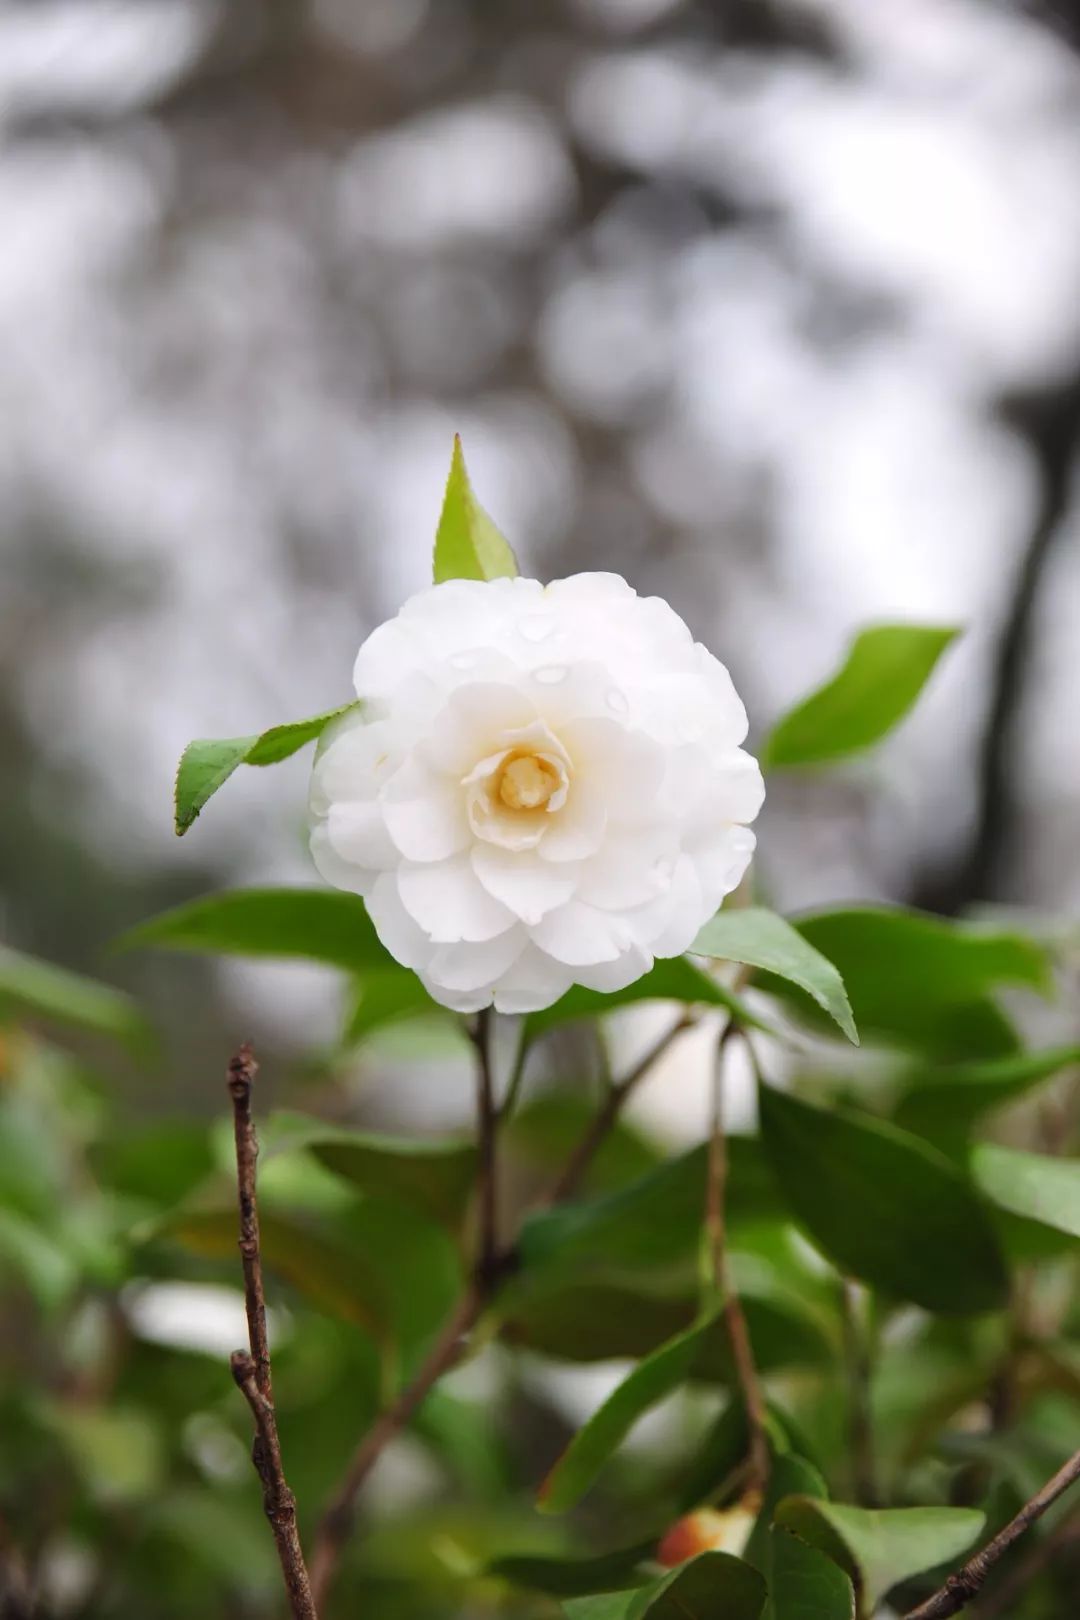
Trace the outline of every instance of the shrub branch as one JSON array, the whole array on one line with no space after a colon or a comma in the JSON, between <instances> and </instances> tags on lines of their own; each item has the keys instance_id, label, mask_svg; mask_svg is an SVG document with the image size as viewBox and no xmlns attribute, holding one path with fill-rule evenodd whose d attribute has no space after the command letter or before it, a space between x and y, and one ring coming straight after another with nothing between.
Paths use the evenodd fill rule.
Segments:
<instances>
[{"instance_id":1,"label":"shrub branch","mask_svg":"<svg viewBox=\"0 0 1080 1620\"><path fill-rule=\"evenodd\" d=\"M762 1491L768 1480L770 1463L765 1404L741 1298L733 1285L728 1264L725 1202L728 1162L723 1103L723 1078L728 1044L740 1028L733 1017L725 1026L718 1041L713 1072L712 1107L707 1166L705 1223L713 1287L721 1300L736 1376L745 1406L749 1431L748 1489Z\"/></svg>"},{"instance_id":2,"label":"shrub branch","mask_svg":"<svg viewBox=\"0 0 1080 1620\"><path fill-rule=\"evenodd\" d=\"M1080 1477L1080 1451L1077 1451L1063 1466L1020 1510L1014 1518L958 1571L951 1575L931 1597L904 1616L904 1620L944 1620L964 1609L979 1593L993 1568L1011 1547Z\"/></svg>"},{"instance_id":3,"label":"shrub branch","mask_svg":"<svg viewBox=\"0 0 1080 1620\"><path fill-rule=\"evenodd\" d=\"M263 1506L274 1537L293 1620L318 1620L297 1526L295 1498L285 1478L273 1399L262 1270L256 1184L257 1140L252 1113L252 1090L257 1068L250 1046L244 1045L229 1063L228 1087L233 1107L240 1227L239 1247L242 1263L250 1350L233 1352L230 1362L233 1377L248 1403L256 1429L251 1458L263 1486Z\"/></svg>"}]
</instances>

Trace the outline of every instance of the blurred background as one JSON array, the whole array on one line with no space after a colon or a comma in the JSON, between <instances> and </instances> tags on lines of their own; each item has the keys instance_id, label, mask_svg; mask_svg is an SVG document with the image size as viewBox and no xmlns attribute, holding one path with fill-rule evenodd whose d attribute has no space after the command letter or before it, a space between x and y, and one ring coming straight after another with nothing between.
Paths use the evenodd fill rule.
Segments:
<instances>
[{"instance_id":1,"label":"blurred background","mask_svg":"<svg viewBox=\"0 0 1080 1620\"><path fill-rule=\"evenodd\" d=\"M481 498L535 576L608 568L668 598L732 671L759 738L777 714L832 671L856 627L903 619L966 627L909 724L866 762L771 783L756 872L762 894L783 911L860 897L907 901L952 915L1003 904L1070 917L1080 903L1080 487L1080 7L965 0L0 0L0 938L22 949L135 990L167 1039L152 1084L118 1064L104 1087L120 1117L221 1113L221 1061L242 1034L255 1038L276 1100L296 1104L307 1054L331 1041L342 997L337 975L309 967L108 954L117 935L165 906L225 885L313 881L304 827L308 757L235 777L181 845L172 833L172 774L190 738L247 734L344 702L359 641L430 578L430 550L455 430ZM172 1378L187 1466L228 1484L266 1594L274 1579L240 1440L243 1413L222 1420L219 1363L162 1360L145 1376L155 1404ZM438 1044L418 1086L423 1047L386 1041L334 1075L336 1107L365 1119L455 1120L468 1101L466 1060ZM143 1346L228 1347L237 1311L191 1295L124 1310ZM147 1428L62 1431L94 1487L118 1462L120 1508L145 1490ZM78 1538L49 1554L56 1613L130 1614L130 1593L112 1592ZM222 1500L191 1494L169 1546L206 1548ZM307 1364L347 1342L316 1316L291 1374L302 1391ZM68 1127L101 1109L101 1075L87 1094L57 1080ZM203 1136L164 1140L154 1176L192 1150L191 1185L205 1169ZM50 1136L51 1083L38 1091L28 1157ZM210 1601L176 1573L179 1613ZM338 1420L300 1402L299 1430ZM137 1173L113 1166L113 1185L142 1196ZM163 1553L151 1539L142 1613ZM263 1612L235 1593L214 1614Z\"/></svg>"},{"instance_id":2,"label":"blurred background","mask_svg":"<svg viewBox=\"0 0 1080 1620\"><path fill-rule=\"evenodd\" d=\"M1075 453L1080 404L1080 74L1071 9L961 0L522 0L6 0L0 7L0 536L1 930L14 944L98 972L110 937L166 902L227 882L311 879L303 833L306 757L268 773L242 772L182 846L170 828L175 759L192 736L243 734L344 700L359 640L429 578L429 553L453 431L460 429L481 496L537 576L609 567L667 596L733 671L759 736L773 715L834 667L854 626L882 617L963 623L968 631L904 735L871 764L771 792L758 879L784 909L860 895L912 899L950 913L985 900L1068 907L1080 891L1080 649ZM179 1042L174 1087L236 1024L295 1048L325 1019L327 990L319 974L232 966L217 973L130 963L105 968L152 995Z\"/></svg>"},{"instance_id":3,"label":"blurred background","mask_svg":"<svg viewBox=\"0 0 1080 1620\"><path fill-rule=\"evenodd\" d=\"M883 617L961 623L968 631L904 734L871 764L771 792L758 879L781 908L882 895L953 912L986 900L1066 907L1080 898L1079 556L1074 472L1080 397L1080 78L1072 9L961 0L521 0L6 0L0 7L0 536L1 930L14 944L99 972L108 939L164 903L227 882L311 879L303 832L306 756L270 773L242 772L182 846L170 830L170 792L177 755L192 736L242 734L343 701L359 640L429 578L429 553L453 431L461 431L479 492L535 575L610 567L668 598L735 673L756 733L835 665L854 626ZM218 974L132 963L105 968L156 997L185 1073L235 1024L295 1047L321 1025L329 992L317 973L231 967Z\"/></svg>"}]
</instances>

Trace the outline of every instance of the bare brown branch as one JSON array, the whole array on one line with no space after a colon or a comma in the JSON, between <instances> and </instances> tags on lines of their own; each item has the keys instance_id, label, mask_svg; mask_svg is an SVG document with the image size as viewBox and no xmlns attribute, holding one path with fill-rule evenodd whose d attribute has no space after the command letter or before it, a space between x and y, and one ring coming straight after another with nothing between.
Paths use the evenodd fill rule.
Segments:
<instances>
[{"instance_id":1,"label":"bare brown branch","mask_svg":"<svg viewBox=\"0 0 1080 1620\"><path fill-rule=\"evenodd\" d=\"M601 1106L563 1169L542 1201L544 1206L552 1206L572 1197L578 1190L593 1160L615 1123L631 1093L678 1036L697 1022L698 1014L689 1009L657 1040L623 1079L610 1087Z\"/></svg>"},{"instance_id":2,"label":"bare brown branch","mask_svg":"<svg viewBox=\"0 0 1080 1620\"><path fill-rule=\"evenodd\" d=\"M317 1603L322 1606L333 1581L344 1544L352 1530L358 1494L387 1445L402 1431L439 1379L458 1362L468 1335L480 1316L486 1297L484 1289L477 1285L468 1290L437 1339L418 1373L363 1437L338 1488L323 1515L317 1531L312 1560L312 1583Z\"/></svg>"},{"instance_id":3,"label":"bare brown branch","mask_svg":"<svg viewBox=\"0 0 1080 1620\"><path fill-rule=\"evenodd\" d=\"M469 1287L439 1335L418 1372L361 1439L340 1482L318 1525L312 1560L312 1582L317 1604L322 1606L334 1581L342 1551L352 1529L359 1493L388 1444L402 1431L440 1378L458 1362L471 1331L512 1263L511 1253L499 1249L497 1223L497 1179L496 1142L499 1117L495 1104L491 1052L491 1013L481 1013L471 1034L477 1055L477 1132L479 1155L477 1197L479 1214L476 1258Z\"/></svg>"},{"instance_id":4,"label":"bare brown branch","mask_svg":"<svg viewBox=\"0 0 1080 1620\"><path fill-rule=\"evenodd\" d=\"M903 1620L944 1620L966 1608L979 1593L991 1571L1009 1549L1080 1477L1080 1451L1078 1451L1063 1466L1024 1506L1011 1521L958 1571L948 1577L944 1584L928 1599L907 1614Z\"/></svg>"},{"instance_id":5,"label":"bare brown branch","mask_svg":"<svg viewBox=\"0 0 1080 1620\"><path fill-rule=\"evenodd\" d=\"M762 1491L770 1473L770 1454L767 1436L765 1404L741 1299L732 1282L727 1257L726 1224L726 1189L728 1162L723 1105L723 1076L728 1043L740 1029L733 1018L725 1027L718 1042L713 1075L712 1110L707 1169L705 1222L714 1286L723 1304L723 1313L731 1347L737 1382L745 1405L749 1430L748 1489Z\"/></svg>"},{"instance_id":6,"label":"bare brown branch","mask_svg":"<svg viewBox=\"0 0 1080 1620\"><path fill-rule=\"evenodd\" d=\"M274 1408L260 1249L256 1184L257 1142L252 1113L252 1088L257 1069L251 1049L245 1044L229 1063L228 1087L233 1106L240 1220L239 1246L242 1260L250 1351L234 1351L230 1363L233 1377L251 1409L256 1432L251 1455L263 1487L263 1506L274 1536L293 1620L318 1620L297 1527L295 1500L285 1478Z\"/></svg>"}]
</instances>

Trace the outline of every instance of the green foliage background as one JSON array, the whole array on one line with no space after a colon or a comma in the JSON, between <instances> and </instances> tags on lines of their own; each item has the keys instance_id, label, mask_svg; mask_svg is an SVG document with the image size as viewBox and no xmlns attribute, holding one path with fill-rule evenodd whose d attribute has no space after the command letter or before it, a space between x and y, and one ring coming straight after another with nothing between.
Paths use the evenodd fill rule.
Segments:
<instances>
[{"instance_id":1,"label":"green foliage background","mask_svg":"<svg viewBox=\"0 0 1080 1620\"><path fill-rule=\"evenodd\" d=\"M578 992L518 1025L499 1083L498 1209L511 1263L484 1310L465 1363L432 1391L368 1486L327 1615L416 1620L497 1614L588 1619L843 1620L912 1605L1080 1445L1080 1324L1074 1295L1080 1196L1075 1045L1033 1051L1022 1036L1028 1006L1055 997L1070 947L1004 918L952 922L873 904L782 920L761 896L710 921L689 955L610 998ZM0 958L0 1285L3 1291L0 1498L9 1612L156 1619L281 1613L278 1569L247 1453L250 1423L219 1348L191 1332L195 1300L229 1301L240 1324L234 1176L224 1086L220 1121L183 1117L133 1125L121 1099L133 1085L150 1086L161 1058L151 1021L128 995L8 950ZM466 1035L381 948L358 898L311 888L215 893L150 920L121 942L126 949L316 960L343 975L346 1017L284 1082L282 1107L260 1113L262 1238L274 1326L275 1391L285 1460L306 1539L365 1429L414 1375L468 1285L476 1234L477 1149L471 1137L387 1136L354 1127L337 1082L345 1061L404 1041L459 1055ZM673 1004L673 1018L733 1017L755 1046L760 1130L728 1142L727 1255L767 1397L771 1479L746 1547L709 1552L664 1572L653 1555L681 1514L742 1504L748 1428L722 1309L702 1266L706 1146L675 1156L621 1117L570 1197L544 1197L604 1098L564 1057L602 1048L610 1017L651 998ZM894 625L865 631L831 681L780 722L761 750L772 770L806 770L874 746L906 714L955 632ZM177 777L177 827L183 832L241 764L271 764L315 737L337 710L259 736L190 746ZM469 488L458 447L437 543L436 576L508 572L513 558ZM548 1374L613 1361L626 1372L574 1433ZM1069 1566L1046 1559L1009 1612L1026 1620L1062 1615ZM647 1443L632 1443L638 1420L662 1406L666 1419ZM1064 1503L1031 1538L1054 1536Z\"/></svg>"}]
</instances>

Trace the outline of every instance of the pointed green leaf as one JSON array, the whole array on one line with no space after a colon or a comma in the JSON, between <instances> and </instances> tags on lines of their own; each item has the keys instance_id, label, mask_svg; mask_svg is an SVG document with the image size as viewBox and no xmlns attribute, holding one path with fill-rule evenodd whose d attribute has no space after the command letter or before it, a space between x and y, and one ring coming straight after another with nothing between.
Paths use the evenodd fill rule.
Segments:
<instances>
[{"instance_id":1,"label":"pointed green leaf","mask_svg":"<svg viewBox=\"0 0 1080 1620\"><path fill-rule=\"evenodd\" d=\"M890 1294L945 1314L993 1310L1005 1302L1009 1280L992 1222L972 1188L953 1164L923 1140L873 1117L815 1107L764 1085L759 1090L763 1139L786 1200L817 1243L841 1269Z\"/></svg>"},{"instance_id":2,"label":"pointed green leaf","mask_svg":"<svg viewBox=\"0 0 1080 1620\"><path fill-rule=\"evenodd\" d=\"M773 1554L772 1527L776 1510L780 1502L790 1496L797 1495L824 1500L828 1498L828 1491L820 1472L810 1463L793 1452L773 1457L763 1502L743 1554L744 1559L762 1573L771 1587L771 1562Z\"/></svg>"},{"instance_id":3,"label":"pointed green leaf","mask_svg":"<svg viewBox=\"0 0 1080 1620\"><path fill-rule=\"evenodd\" d=\"M50 1023L116 1038L136 1050L144 1050L151 1038L149 1026L131 997L114 988L5 946L0 946L0 1022L15 1018L41 1018Z\"/></svg>"},{"instance_id":4,"label":"pointed green leaf","mask_svg":"<svg viewBox=\"0 0 1080 1620\"><path fill-rule=\"evenodd\" d=\"M120 939L117 949L152 947L202 953L308 959L356 972L372 967L382 969L393 967L393 960L379 941L360 897L329 889L277 888L228 891L189 902L143 923Z\"/></svg>"},{"instance_id":5,"label":"pointed green leaf","mask_svg":"<svg viewBox=\"0 0 1080 1620\"><path fill-rule=\"evenodd\" d=\"M435 542L433 568L433 577L436 584L455 579L465 579L486 581L501 577L515 577L519 572L513 552L506 540L476 499L466 469L460 437L455 435L451 465Z\"/></svg>"},{"instance_id":6,"label":"pointed green leaf","mask_svg":"<svg viewBox=\"0 0 1080 1620\"><path fill-rule=\"evenodd\" d=\"M943 1061L996 1057L1016 1050L1016 1036L1005 1017L986 997L1003 985L1022 985L1046 994L1052 983L1048 953L1039 943L1018 933L954 922L903 908L862 906L821 912L799 918L793 925L804 941L833 963L843 979L861 1033L926 1052ZM759 987L796 1004L805 1016L821 1023L813 1005L788 976L758 978Z\"/></svg>"},{"instance_id":7,"label":"pointed green leaf","mask_svg":"<svg viewBox=\"0 0 1080 1620\"><path fill-rule=\"evenodd\" d=\"M848 1574L823 1552L805 1542L786 1528L776 1527L771 1532L771 1545L768 1620L855 1620L855 1600L853 1584Z\"/></svg>"},{"instance_id":8,"label":"pointed green leaf","mask_svg":"<svg viewBox=\"0 0 1080 1620\"><path fill-rule=\"evenodd\" d=\"M836 1022L850 1041L857 1045L859 1039L842 976L827 953L811 943L784 919L763 908L741 908L719 911L700 931L691 948L693 954L737 962L766 971L790 982L807 995Z\"/></svg>"},{"instance_id":9,"label":"pointed green leaf","mask_svg":"<svg viewBox=\"0 0 1080 1620\"><path fill-rule=\"evenodd\" d=\"M1013 1101L1065 1068L1080 1064L1080 1046L1075 1045L1032 1052L1025 1052L980 1063L961 1064L930 1070L911 1079L894 1112L895 1122L908 1130L934 1139L953 1138L963 1134L983 1114Z\"/></svg>"},{"instance_id":10,"label":"pointed green leaf","mask_svg":"<svg viewBox=\"0 0 1080 1620\"><path fill-rule=\"evenodd\" d=\"M421 1015L453 1019L453 1015L434 1002L416 975L387 958L386 966L371 969L356 980L351 1007L347 1012L341 1037L342 1049L349 1050L358 1046L370 1036L389 1025Z\"/></svg>"},{"instance_id":11,"label":"pointed green leaf","mask_svg":"<svg viewBox=\"0 0 1080 1620\"><path fill-rule=\"evenodd\" d=\"M654 1537L627 1548L587 1558L534 1555L509 1555L498 1558L487 1565L486 1574L502 1579L513 1586L558 1597L569 1597L599 1593L610 1596L613 1588L636 1589L647 1584L654 1584L654 1577L639 1573L639 1566L651 1557L658 1538Z\"/></svg>"},{"instance_id":12,"label":"pointed green leaf","mask_svg":"<svg viewBox=\"0 0 1080 1620\"><path fill-rule=\"evenodd\" d=\"M574 1506L594 1482L603 1467L640 1417L686 1380L700 1346L714 1318L709 1315L643 1359L579 1431L549 1473L538 1496L537 1505L543 1512L562 1513Z\"/></svg>"},{"instance_id":13,"label":"pointed green leaf","mask_svg":"<svg viewBox=\"0 0 1080 1620\"><path fill-rule=\"evenodd\" d=\"M264 1196L260 1213L261 1250L265 1267L322 1312L355 1325L379 1345L393 1373L404 1377L450 1312L461 1288L461 1258L451 1237L421 1211L394 1200L366 1196L332 1218L324 1214L317 1223L291 1208L267 1208ZM151 1236L170 1238L196 1254L228 1262L235 1274L238 1218L234 1202L179 1210L157 1226Z\"/></svg>"},{"instance_id":14,"label":"pointed green leaf","mask_svg":"<svg viewBox=\"0 0 1080 1620\"><path fill-rule=\"evenodd\" d=\"M263 1134L263 1151L267 1154L304 1148L313 1153L321 1163L368 1194L397 1198L452 1226L458 1225L471 1195L478 1151L471 1141L430 1141L345 1130L313 1117L289 1113L272 1115Z\"/></svg>"},{"instance_id":15,"label":"pointed green leaf","mask_svg":"<svg viewBox=\"0 0 1080 1620\"><path fill-rule=\"evenodd\" d=\"M572 1282L533 1289L511 1289L504 1301L503 1339L554 1359L583 1363L648 1356L671 1337L687 1330L697 1318L697 1300L688 1288L674 1297L653 1294L640 1286ZM828 1366L835 1351L817 1317L796 1294L776 1283L771 1293L741 1290L743 1307L756 1364L762 1372L797 1367ZM719 1321L703 1338L691 1364L690 1375L695 1381L733 1383L734 1369L727 1332Z\"/></svg>"},{"instance_id":16,"label":"pointed green leaf","mask_svg":"<svg viewBox=\"0 0 1080 1620\"><path fill-rule=\"evenodd\" d=\"M885 737L911 710L944 651L959 633L958 628L898 624L872 627L861 631L851 644L844 663L832 679L779 720L760 750L763 768L811 765L840 759L868 749Z\"/></svg>"},{"instance_id":17,"label":"pointed green leaf","mask_svg":"<svg viewBox=\"0 0 1080 1620\"><path fill-rule=\"evenodd\" d=\"M636 1591L609 1593L569 1600L563 1607L570 1620L722 1620L759 1620L766 1598L766 1586L760 1575L748 1565L726 1553L708 1551L680 1566L660 1579Z\"/></svg>"},{"instance_id":18,"label":"pointed green leaf","mask_svg":"<svg viewBox=\"0 0 1080 1620\"><path fill-rule=\"evenodd\" d=\"M983 1143L975 1146L971 1158L972 1172L977 1183L986 1195L1001 1208L1074 1237L1080 1237L1080 1160L1068 1160Z\"/></svg>"},{"instance_id":19,"label":"pointed green leaf","mask_svg":"<svg viewBox=\"0 0 1080 1620\"><path fill-rule=\"evenodd\" d=\"M329 722L360 708L355 700L313 717L272 727L260 734L228 739L197 739L186 747L179 762L174 789L176 834L182 835L190 828L206 804L240 765L267 766L288 758L309 742L317 740Z\"/></svg>"},{"instance_id":20,"label":"pointed green leaf","mask_svg":"<svg viewBox=\"0 0 1080 1620\"><path fill-rule=\"evenodd\" d=\"M680 1264L694 1268L705 1197L707 1149L704 1144L665 1162L616 1192L534 1213L523 1224L519 1246L524 1278L554 1277L577 1284L586 1280L636 1278L653 1269L669 1272ZM774 1212L780 1207L774 1178L755 1138L730 1137L727 1200L729 1221Z\"/></svg>"},{"instance_id":21,"label":"pointed green leaf","mask_svg":"<svg viewBox=\"0 0 1080 1620\"><path fill-rule=\"evenodd\" d=\"M918 1573L951 1562L967 1552L984 1528L985 1515L977 1510L947 1507L869 1510L796 1496L788 1498L777 1508L776 1523L824 1553L842 1566L854 1580L863 1606L869 1613L892 1587Z\"/></svg>"}]
</instances>

